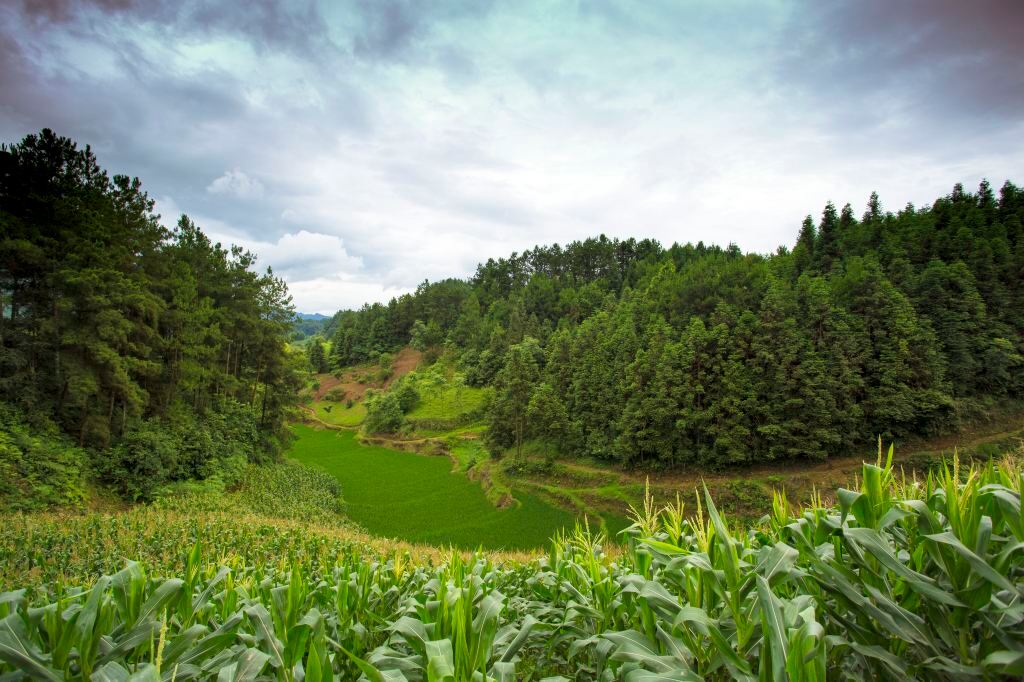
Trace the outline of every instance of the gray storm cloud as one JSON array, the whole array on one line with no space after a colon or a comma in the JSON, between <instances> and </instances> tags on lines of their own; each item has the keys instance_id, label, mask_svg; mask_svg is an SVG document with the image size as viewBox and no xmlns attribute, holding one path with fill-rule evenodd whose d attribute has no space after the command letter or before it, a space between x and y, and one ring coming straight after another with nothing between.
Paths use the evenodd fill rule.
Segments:
<instances>
[{"instance_id":1,"label":"gray storm cloud","mask_svg":"<svg viewBox=\"0 0 1024 682\"><path fill-rule=\"evenodd\" d=\"M356 1L341 3L244 3L24 0L0 6L0 139L10 143L45 126L93 147L108 170L141 176L169 224L184 210L218 238L247 245L287 278L301 310L328 312L409 291L425 278L469 275L478 261L534 245L597 235L653 237L666 243L701 239L764 252L792 242L803 214L818 212L826 200L859 205L876 189L889 207L932 200L955 183L1012 178L1023 165L1024 49L1017 35L1024 24L1024 3L935 1L806 3L468 2Z\"/></svg>"}]
</instances>

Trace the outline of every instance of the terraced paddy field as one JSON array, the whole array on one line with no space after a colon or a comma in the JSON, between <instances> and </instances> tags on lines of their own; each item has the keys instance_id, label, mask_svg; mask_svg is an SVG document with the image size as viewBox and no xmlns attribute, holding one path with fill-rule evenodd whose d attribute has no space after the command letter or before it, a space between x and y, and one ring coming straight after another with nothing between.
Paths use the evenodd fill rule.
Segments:
<instances>
[{"instance_id":1,"label":"terraced paddy field","mask_svg":"<svg viewBox=\"0 0 1024 682\"><path fill-rule=\"evenodd\" d=\"M298 437L288 455L296 460L328 472L340 482L348 516L372 534L415 542L468 548L507 549L543 548L559 529L573 527L576 519L572 513L549 504L538 497L516 492L518 506L500 510L489 502L479 484L458 473L453 473L451 460L445 457L433 457L362 445L351 431L319 430L299 424L293 428ZM616 528L622 525L621 519L609 519L609 527Z\"/></svg>"}]
</instances>

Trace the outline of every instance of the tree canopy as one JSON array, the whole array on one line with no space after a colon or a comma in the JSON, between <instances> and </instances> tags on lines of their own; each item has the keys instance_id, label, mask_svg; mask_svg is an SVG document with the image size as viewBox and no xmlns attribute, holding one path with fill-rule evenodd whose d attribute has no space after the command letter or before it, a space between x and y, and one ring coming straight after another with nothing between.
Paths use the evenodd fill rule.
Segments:
<instances>
[{"instance_id":1,"label":"tree canopy","mask_svg":"<svg viewBox=\"0 0 1024 682\"><path fill-rule=\"evenodd\" d=\"M827 204L817 220L808 215L797 233L795 246L769 255L744 254L736 245L674 244L666 248L652 240L594 238L563 245L544 246L481 264L472 279L422 283L415 293L334 316L331 362L338 366L360 362L408 343L442 345L458 358L469 384L496 386L496 401L491 410L491 443L518 449L526 438L555 442L563 454L603 458L628 464L729 464L793 457L824 458L881 437L900 438L946 431L990 406L1023 397L1024 382L1024 191L1007 181L996 195L985 181L974 195L959 186L927 207L888 212L873 193L860 220L850 205ZM536 378L522 347L527 343L537 346Z\"/></svg>"},{"instance_id":2,"label":"tree canopy","mask_svg":"<svg viewBox=\"0 0 1024 682\"><path fill-rule=\"evenodd\" d=\"M285 344L294 313L286 286L269 268L262 274L255 271L256 256L238 247L226 248L212 242L186 215L171 229L164 228L138 178L107 175L88 146L82 150L71 140L46 130L0 149L0 394L33 420L53 420L77 445L100 449L114 447L129 460L132 452L160 452L152 429L183 429L195 426L225 442L247 443L242 452L254 460L274 453L286 436L285 419L296 394L296 363ZM181 477L202 476L196 466L182 464ZM214 427L223 414L244 422ZM230 433L251 424L252 433Z\"/></svg>"}]
</instances>

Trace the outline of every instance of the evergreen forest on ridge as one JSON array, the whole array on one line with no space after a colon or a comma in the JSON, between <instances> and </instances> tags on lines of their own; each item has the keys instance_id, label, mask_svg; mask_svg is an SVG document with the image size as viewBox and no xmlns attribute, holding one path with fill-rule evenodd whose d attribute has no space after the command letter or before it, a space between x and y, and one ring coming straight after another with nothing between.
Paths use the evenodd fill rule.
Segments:
<instances>
[{"instance_id":1,"label":"evergreen forest on ridge","mask_svg":"<svg viewBox=\"0 0 1024 682\"><path fill-rule=\"evenodd\" d=\"M494 386L496 393L488 414L488 441L496 449L517 448L530 439L544 440L563 454L643 467L688 465L717 467L793 458L822 458L864 447L880 436L887 441L950 432L1023 395L1024 368L1024 193L1008 180L996 193L986 180L973 194L958 184L931 205L887 211L874 193L859 218L850 204L825 206L819 218L805 217L793 247L770 255L746 254L737 246L663 245L650 240L594 238L565 245L544 246L480 264L472 279L425 282L412 294L335 315L325 328L331 342L325 365L338 368L369 361L409 343L420 349L441 347L455 358L469 386ZM395 412L395 403L381 402L378 410Z\"/></svg>"}]
</instances>

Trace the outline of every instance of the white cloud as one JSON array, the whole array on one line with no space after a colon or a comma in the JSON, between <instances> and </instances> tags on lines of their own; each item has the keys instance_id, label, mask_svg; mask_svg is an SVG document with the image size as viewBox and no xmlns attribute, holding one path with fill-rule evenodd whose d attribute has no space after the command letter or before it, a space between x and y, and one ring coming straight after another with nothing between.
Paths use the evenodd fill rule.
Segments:
<instances>
[{"instance_id":1,"label":"white cloud","mask_svg":"<svg viewBox=\"0 0 1024 682\"><path fill-rule=\"evenodd\" d=\"M341 309L359 309L364 303L385 302L402 294L411 292L412 288L387 287L376 281L345 279L341 277L319 277L313 279L289 282L289 291L292 295L298 312L332 314Z\"/></svg>"},{"instance_id":2,"label":"white cloud","mask_svg":"<svg viewBox=\"0 0 1024 682\"><path fill-rule=\"evenodd\" d=\"M408 291L424 279L471 275L477 263L530 247L598 235L736 244L762 253L793 242L804 214L819 214L826 200L853 204L858 214L872 189L889 209L931 201L960 180L969 186L985 175L997 186L1024 167L1020 106L996 118L981 95L958 113L947 99L938 107L895 60L888 75L901 91L896 100L853 58L854 83L834 78L832 66L853 54L840 50L821 63L844 96L821 95L791 65L814 57L795 48L786 29L814 29L806 9L783 3L692 3L673 11L670 3L501 3L468 13L434 10L429 2L332 8L324 17L331 41L316 41L315 23L225 9L206 27L166 8L182 21L142 20L127 12L61 26L5 15L0 37L21 48L0 91L0 141L11 141L46 124L95 148L108 170L142 176L170 227L184 208L215 239L248 247L287 280L300 310L328 312ZM405 13L416 30L384 36L354 59L351 46L359 42L360 12ZM968 82L926 59L932 86Z\"/></svg>"},{"instance_id":3,"label":"white cloud","mask_svg":"<svg viewBox=\"0 0 1024 682\"><path fill-rule=\"evenodd\" d=\"M212 181L207 187L207 192L212 194L229 195L242 199L259 198L264 195L264 187L259 180L251 177L244 172L237 169L227 171L221 176Z\"/></svg>"}]
</instances>

